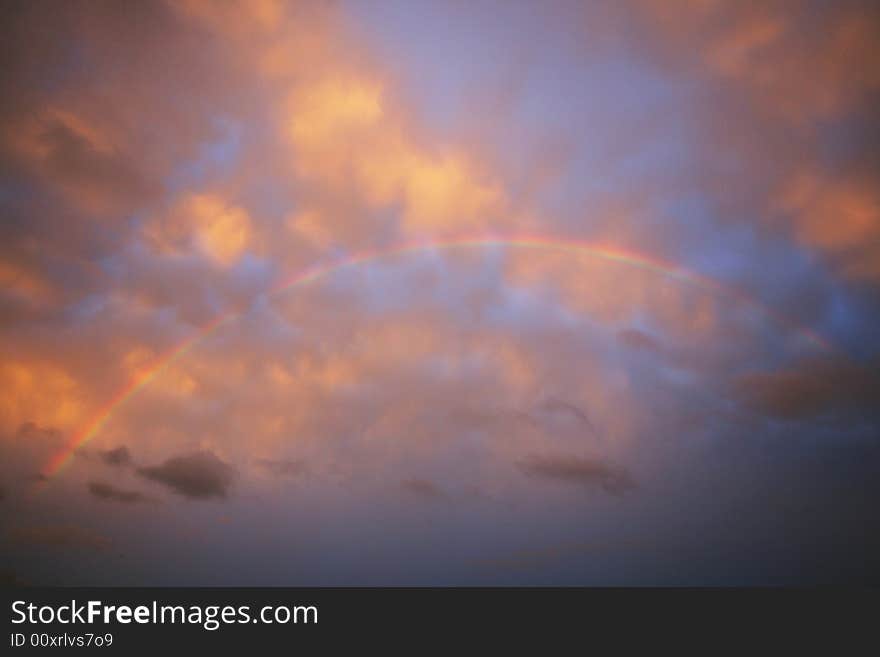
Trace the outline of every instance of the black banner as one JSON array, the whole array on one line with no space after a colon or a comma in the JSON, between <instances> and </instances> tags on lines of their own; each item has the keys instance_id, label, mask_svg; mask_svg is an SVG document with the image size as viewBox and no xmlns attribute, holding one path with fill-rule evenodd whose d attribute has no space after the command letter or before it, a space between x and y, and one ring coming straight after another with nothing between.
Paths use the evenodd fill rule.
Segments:
<instances>
[{"instance_id":1,"label":"black banner","mask_svg":"<svg viewBox=\"0 0 880 657\"><path fill-rule=\"evenodd\" d=\"M79 652L84 649L130 654L146 651L225 650L322 648L356 646L409 648L414 652L441 645L464 648L471 640L518 642L540 648L570 645L587 651L599 638L620 645L647 641L701 642L705 632L712 632L713 641L755 647L772 637L787 643L819 636L836 650L849 641L866 640L876 646L877 638L869 633L880 598L876 591L627 589L537 588L198 588L13 588L3 590L6 655L46 648Z\"/></svg>"}]
</instances>

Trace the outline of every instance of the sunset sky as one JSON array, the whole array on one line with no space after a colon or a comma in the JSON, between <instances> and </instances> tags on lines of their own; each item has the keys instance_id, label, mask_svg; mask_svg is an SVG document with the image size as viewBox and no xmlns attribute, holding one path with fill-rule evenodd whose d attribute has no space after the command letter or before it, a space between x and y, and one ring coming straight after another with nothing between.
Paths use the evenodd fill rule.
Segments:
<instances>
[{"instance_id":1,"label":"sunset sky","mask_svg":"<svg viewBox=\"0 0 880 657\"><path fill-rule=\"evenodd\" d=\"M0 33L0 581L40 584L144 585L505 584L880 584L880 122L880 10L869 2L362 0L331 2L157 0L150 2L2 2Z\"/></svg>"}]
</instances>

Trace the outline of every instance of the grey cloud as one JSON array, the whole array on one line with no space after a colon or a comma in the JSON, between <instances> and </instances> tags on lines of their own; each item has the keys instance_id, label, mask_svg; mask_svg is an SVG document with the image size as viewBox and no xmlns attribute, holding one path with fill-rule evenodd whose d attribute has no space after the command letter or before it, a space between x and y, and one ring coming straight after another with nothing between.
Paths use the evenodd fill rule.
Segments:
<instances>
[{"instance_id":1,"label":"grey cloud","mask_svg":"<svg viewBox=\"0 0 880 657\"><path fill-rule=\"evenodd\" d=\"M443 497L443 492L437 485L430 481L417 478L410 478L401 482L401 487L406 491L418 497L425 499L435 499Z\"/></svg>"},{"instance_id":2,"label":"grey cloud","mask_svg":"<svg viewBox=\"0 0 880 657\"><path fill-rule=\"evenodd\" d=\"M226 498L236 475L235 467L221 460L211 451L202 451L186 455L169 458L160 465L138 468L137 472L142 476L166 486L176 493L193 499Z\"/></svg>"},{"instance_id":3,"label":"grey cloud","mask_svg":"<svg viewBox=\"0 0 880 657\"><path fill-rule=\"evenodd\" d=\"M130 465L132 460L130 450L125 446L120 446L116 448L100 452L100 457L103 463L113 466L125 466Z\"/></svg>"},{"instance_id":4,"label":"grey cloud","mask_svg":"<svg viewBox=\"0 0 880 657\"><path fill-rule=\"evenodd\" d=\"M124 203L142 202L155 192L150 181L146 180L136 167L134 159L128 159L117 152L106 154L99 153L84 139L58 121L48 121L39 139L47 154L44 164L47 173L53 178L100 195L113 204L124 207Z\"/></svg>"},{"instance_id":5,"label":"grey cloud","mask_svg":"<svg viewBox=\"0 0 880 657\"><path fill-rule=\"evenodd\" d=\"M619 332L617 336L620 343L634 350L644 350L654 352L659 352L661 348L657 340L645 332L635 329L626 329Z\"/></svg>"},{"instance_id":6,"label":"grey cloud","mask_svg":"<svg viewBox=\"0 0 880 657\"><path fill-rule=\"evenodd\" d=\"M102 482L94 481L88 483L88 489L90 493L98 499L123 503L136 503L147 502L150 498L139 492L119 489L111 485Z\"/></svg>"},{"instance_id":7,"label":"grey cloud","mask_svg":"<svg viewBox=\"0 0 880 657\"><path fill-rule=\"evenodd\" d=\"M60 431L51 427L41 427L33 422L27 422L20 425L16 435L17 439L37 442L56 443L60 442L62 436Z\"/></svg>"},{"instance_id":8,"label":"grey cloud","mask_svg":"<svg viewBox=\"0 0 880 657\"><path fill-rule=\"evenodd\" d=\"M738 378L735 384L737 397L752 409L779 419L798 420L842 412L871 412L880 406L880 375L874 370L864 368L849 362L838 360L818 360L805 363L795 368L780 371L751 373Z\"/></svg>"},{"instance_id":9,"label":"grey cloud","mask_svg":"<svg viewBox=\"0 0 880 657\"><path fill-rule=\"evenodd\" d=\"M619 495L635 488L635 483L627 470L598 460L572 456L544 455L531 455L517 463L521 471L529 476L589 486L598 486L608 493Z\"/></svg>"}]
</instances>

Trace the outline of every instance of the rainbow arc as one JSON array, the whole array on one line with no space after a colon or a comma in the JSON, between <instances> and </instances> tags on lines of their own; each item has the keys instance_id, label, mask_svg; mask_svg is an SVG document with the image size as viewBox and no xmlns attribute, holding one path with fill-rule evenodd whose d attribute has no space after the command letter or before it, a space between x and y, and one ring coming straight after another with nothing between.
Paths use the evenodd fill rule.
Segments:
<instances>
[{"instance_id":1,"label":"rainbow arc","mask_svg":"<svg viewBox=\"0 0 880 657\"><path fill-rule=\"evenodd\" d=\"M264 294L270 300L294 288L305 286L344 270L354 268L385 259L423 252L498 247L508 249L529 249L571 254L629 266L693 286L712 294L730 298L758 309L787 329L801 336L818 348L827 351L836 351L835 347L813 330L802 326L741 291L713 279L656 258L608 245L536 236L490 237L485 237L404 243L387 248L364 251L326 264L314 266L281 281ZM211 320L182 342L169 350L149 367L142 370L81 426L43 468L43 474L47 480L61 472L71 461L76 452L94 438L122 406L198 343L223 326L247 314L246 310L227 312Z\"/></svg>"}]
</instances>

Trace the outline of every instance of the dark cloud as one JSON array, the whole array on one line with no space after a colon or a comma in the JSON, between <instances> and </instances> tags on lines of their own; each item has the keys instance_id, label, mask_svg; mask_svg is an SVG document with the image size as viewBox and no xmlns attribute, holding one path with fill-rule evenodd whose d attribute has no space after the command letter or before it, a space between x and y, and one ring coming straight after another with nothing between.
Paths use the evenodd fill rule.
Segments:
<instances>
[{"instance_id":1,"label":"dark cloud","mask_svg":"<svg viewBox=\"0 0 880 657\"><path fill-rule=\"evenodd\" d=\"M531 476L590 486L597 485L607 492L616 495L622 494L634 488L635 484L627 470L606 463L599 460L567 456L530 455L517 464L521 471Z\"/></svg>"},{"instance_id":2,"label":"dark cloud","mask_svg":"<svg viewBox=\"0 0 880 657\"><path fill-rule=\"evenodd\" d=\"M101 482L94 481L88 483L88 489L90 493L98 499L123 503L136 503L147 502L150 498L143 494L137 491L131 491L119 489L111 485Z\"/></svg>"},{"instance_id":3,"label":"dark cloud","mask_svg":"<svg viewBox=\"0 0 880 657\"><path fill-rule=\"evenodd\" d=\"M16 439L42 443L56 444L60 442L62 438L61 432L57 429L50 427L42 427L33 422L26 422L19 426L16 435Z\"/></svg>"},{"instance_id":4,"label":"dark cloud","mask_svg":"<svg viewBox=\"0 0 880 657\"><path fill-rule=\"evenodd\" d=\"M143 202L154 192L149 181L137 169L133 160L123 156L119 152L102 153L85 139L71 130L67 125L56 120L47 120L38 137L39 148L45 153L42 164L45 174L58 181L76 188L81 194L86 192L116 206L123 206L128 202Z\"/></svg>"},{"instance_id":5,"label":"dark cloud","mask_svg":"<svg viewBox=\"0 0 880 657\"><path fill-rule=\"evenodd\" d=\"M281 477L294 477L303 474L307 471L308 467L306 462L302 460L285 460L261 459L257 461L257 465L269 472L270 474Z\"/></svg>"},{"instance_id":6,"label":"dark cloud","mask_svg":"<svg viewBox=\"0 0 880 657\"><path fill-rule=\"evenodd\" d=\"M103 550L109 547L112 540L89 529L73 525L49 525L45 526L18 527L9 531L7 535L11 543L36 546L45 546L67 548L81 548Z\"/></svg>"},{"instance_id":7,"label":"dark cloud","mask_svg":"<svg viewBox=\"0 0 880 657\"><path fill-rule=\"evenodd\" d=\"M223 498L227 496L236 474L235 468L221 460L210 451L202 451L187 455L170 458L160 465L138 468L137 473L144 477L160 483L168 487L174 492L189 498L202 499L215 497Z\"/></svg>"},{"instance_id":8,"label":"dark cloud","mask_svg":"<svg viewBox=\"0 0 880 657\"><path fill-rule=\"evenodd\" d=\"M110 450L102 451L99 455L103 463L113 466L126 466L131 464L131 454L129 449L125 446L120 446Z\"/></svg>"},{"instance_id":9,"label":"dark cloud","mask_svg":"<svg viewBox=\"0 0 880 657\"><path fill-rule=\"evenodd\" d=\"M425 499L435 499L443 497L443 492L437 485L430 481L417 478L410 478L401 482L401 487L406 491L418 497Z\"/></svg>"},{"instance_id":10,"label":"dark cloud","mask_svg":"<svg viewBox=\"0 0 880 657\"><path fill-rule=\"evenodd\" d=\"M791 420L800 420L837 413L870 413L880 407L880 375L875 369L867 369L846 361L821 360L808 362L796 368L781 371L752 373L740 377L736 382L736 392L740 399L753 410L777 418Z\"/></svg>"},{"instance_id":11,"label":"dark cloud","mask_svg":"<svg viewBox=\"0 0 880 657\"><path fill-rule=\"evenodd\" d=\"M643 350L657 352L661 350L659 343L653 337L642 331L635 329L626 329L619 332L617 336L620 343L630 348L637 350Z\"/></svg>"}]
</instances>

